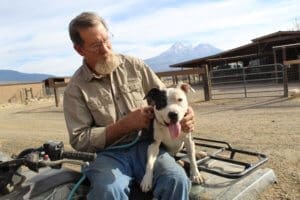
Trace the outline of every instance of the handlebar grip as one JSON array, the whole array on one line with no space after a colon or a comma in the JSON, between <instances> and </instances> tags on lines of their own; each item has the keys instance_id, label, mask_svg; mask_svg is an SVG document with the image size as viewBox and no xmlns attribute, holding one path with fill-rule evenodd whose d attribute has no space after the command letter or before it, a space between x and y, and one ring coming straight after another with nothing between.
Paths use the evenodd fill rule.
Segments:
<instances>
[{"instance_id":1,"label":"handlebar grip","mask_svg":"<svg viewBox=\"0 0 300 200\"><path fill-rule=\"evenodd\" d=\"M62 158L73 159L73 160L90 161L94 161L96 159L97 155L96 153L81 152L75 151L64 151L62 154Z\"/></svg>"}]
</instances>

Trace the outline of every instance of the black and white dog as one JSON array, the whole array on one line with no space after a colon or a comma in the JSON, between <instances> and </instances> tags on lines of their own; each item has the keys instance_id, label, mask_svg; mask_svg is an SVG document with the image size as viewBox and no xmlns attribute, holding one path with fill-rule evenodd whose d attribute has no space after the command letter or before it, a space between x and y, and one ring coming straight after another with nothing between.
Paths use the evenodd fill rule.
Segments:
<instances>
[{"instance_id":1,"label":"black and white dog","mask_svg":"<svg viewBox=\"0 0 300 200\"><path fill-rule=\"evenodd\" d=\"M188 109L188 103L187 99L186 94L191 87L187 84L182 84L175 88L160 89L154 88L149 91L145 98L147 99L150 104L154 106L154 110L155 118L153 124L153 133L154 141L149 145L148 150L148 158L146 167L146 171L140 186L143 192L147 192L152 188L153 172L154 165L157 156L159 152L159 148L161 143L165 146L168 152L172 155L174 155L182 149L185 144L190 161L190 178L194 183L201 184L204 180L199 172L196 162L195 153L195 147L194 143L192 139L191 133L181 133L181 127L180 122L183 118Z\"/></svg>"}]
</instances>

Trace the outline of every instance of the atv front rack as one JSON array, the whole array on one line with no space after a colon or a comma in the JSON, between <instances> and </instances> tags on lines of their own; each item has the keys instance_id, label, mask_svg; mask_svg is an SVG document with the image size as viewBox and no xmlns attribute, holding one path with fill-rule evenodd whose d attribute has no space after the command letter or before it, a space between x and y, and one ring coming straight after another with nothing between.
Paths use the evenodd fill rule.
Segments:
<instances>
[{"instance_id":1,"label":"atv front rack","mask_svg":"<svg viewBox=\"0 0 300 200\"><path fill-rule=\"evenodd\" d=\"M268 160L267 156L261 153L252 152L234 148L228 143L223 141L207 139L197 137L193 137L194 143L195 141L196 152L205 151L207 155L201 158L197 158L196 160L199 170L202 171L219 176L231 179L237 179L242 177L248 174L263 164ZM181 152L176 155L176 158L183 161L185 164L189 165L189 160L186 154L187 153L184 148ZM225 168L229 165L229 170ZM236 170L230 170L234 168ZM217 165L214 164L217 163Z\"/></svg>"}]
</instances>

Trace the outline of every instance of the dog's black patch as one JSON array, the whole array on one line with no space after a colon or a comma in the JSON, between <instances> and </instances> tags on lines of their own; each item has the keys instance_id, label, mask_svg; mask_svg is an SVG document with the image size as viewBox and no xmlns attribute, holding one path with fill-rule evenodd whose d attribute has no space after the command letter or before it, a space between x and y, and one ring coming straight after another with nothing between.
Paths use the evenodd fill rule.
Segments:
<instances>
[{"instance_id":1,"label":"dog's black patch","mask_svg":"<svg viewBox=\"0 0 300 200\"><path fill-rule=\"evenodd\" d=\"M154 106L155 105L157 110L159 110L166 107L167 105L167 95L165 90L160 90L156 88L154 88L150 90L145 97L150 105Z\"/></svg>"},{"instance_id":2,"label":"dog's black patch","mask_svg":"<svg viewBox=\"0 0 300 200\"><path fill-rule=\"evenodd\" d=\"M164 91L160 91L160 95L158 97L155 106L156 104L156 109L159 110L165 108L167 105L167 96L166 91L162 90Z\"/></svg>"}]
</instances>

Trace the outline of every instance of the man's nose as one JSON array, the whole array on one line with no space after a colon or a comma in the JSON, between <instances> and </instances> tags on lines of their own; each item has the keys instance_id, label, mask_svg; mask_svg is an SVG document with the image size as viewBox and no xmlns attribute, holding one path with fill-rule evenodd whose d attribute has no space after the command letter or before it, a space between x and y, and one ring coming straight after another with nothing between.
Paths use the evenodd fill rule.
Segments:
<instances>
[{"instance_id":1,"label":"man's nose","mask_svg":"<svg viewBox=\"0 0 300 200\"><path fill-rule=\"evenodd\" d=\"M108 44L102 43L101 48L99 48L99 53L104 54L105 54L111 51L111 47L110 44Z\"/></svg>"}]
</instances>

